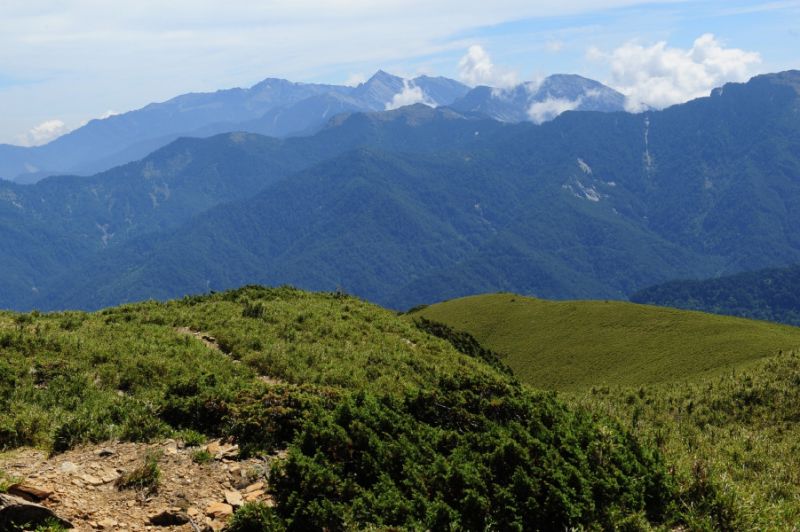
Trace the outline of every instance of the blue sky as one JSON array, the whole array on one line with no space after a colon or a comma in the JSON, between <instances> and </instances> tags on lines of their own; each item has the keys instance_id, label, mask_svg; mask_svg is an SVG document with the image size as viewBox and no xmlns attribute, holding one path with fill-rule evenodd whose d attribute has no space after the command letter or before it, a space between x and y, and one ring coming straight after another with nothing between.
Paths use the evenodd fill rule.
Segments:
<instances>
[{"instance_id":1,"label":"blue sky","mask_svg":"<svg viewBox=\"0 0 800 532\"><path fill-rule=\"evenodd\" d=\"M0 16L0 143L39 144L92 118L139 107L186 92L251 85L266 77L282 77L298 81L355 82L380 69L408 76L424 73L495 84L536 79L555 72L576 73L602 81L631 95L633 101L659 106L694 97L725 81L739 81L757 73L800 68L800 0L767 2L710 0L655 2L631 0L597 1L447 0L298 0L277 2L270 0L139 0L135 2L111 2L107 0L2 0Z\"/></svg>"}]
</instances>

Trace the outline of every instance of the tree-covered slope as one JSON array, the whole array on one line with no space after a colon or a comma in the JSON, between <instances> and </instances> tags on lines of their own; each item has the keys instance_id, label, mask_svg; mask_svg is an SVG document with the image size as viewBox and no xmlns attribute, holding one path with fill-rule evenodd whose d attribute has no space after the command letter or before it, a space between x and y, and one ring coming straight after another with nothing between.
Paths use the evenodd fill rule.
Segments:
<instances>
[{"instance_id":1,"label":"tree-covered slope","mask_svg":"<svg viewBox=\"0 0 800 532\"><path fill-rule=\"evenodd\" d=\"M313 137L281 141L247 140L257 158L260 149L265 166L293 163L297 171L254 173L254 182L265 186L247 197L228 199L180 223L138 236L123 245L71 263L32 287L21 287L3 305L18 308L90 308L148 297L168 297L236 286L247 282L292 283L309 288L345 290L395 308L478 292L506 290L552 298L623 298L644 287L677 278L704 277L800 261L800 219L793 215L800 202L800 144L798 72L757 77L745 84L729 84L710 97L646 114L573 112L542 125L505 125L489 120L469 119L451 110L415 106L391 112L342 115ZM216 159L241 156L228 148L230 135L205 140L202 148L213 154L204 170L228 184L238 178Z\"/></svg>"},{"instance_id":2,"label":"tree-covered slope","mask_svg":"<svg viewBox=\"0 0 800 532\"><path fill-rule=\"evenodd\" d=\"M129 268L160 234L173 230L210 208L230 201L249 199L264 188L297 171L360 146L393 146L410 152L449 149L474 142L474 124L480 124L488 131L501 125L485 121L456 120L458 114L435 111L422 106L417 110L382 115L341 117L338 122L314 137L280 140L238 133L207 139L181 139L139 161L90 177L53 177L32 185L21 185L0 181L0 269L0 307L29 307L52 278L91 262L99 251L119 256L122 267ZM441 136L442 129L451 134L435 145L419 141L434 135ZM125 251L122 246L135 240Z\"/></svg>"},{"instance_id":3,"label":"tree-covered slope","mask_svg":"<svg viewBox=\"0 0 800 532\"><path fill-rule=\"evenodd\" d=\"M672 281L644 289L633 294L630 299L634 302L687 309L773 321L800 326L800 265L783 268L772 268L703 280L684 280Z\"/></svg>"},{"instance_id":4,"label":"tree-covered slope","mask_svg":"<svg viewBox=\"0 0 800 532\"><path fill-rule=\"evenodd\" d=\"M761 359L786 351L800 349L800 328L722 316L613 301L549 301L508 294L492 294L452 300L429 306L413 314L473 335L483 346L504 355L503 359L522 381L541 388L576 391L604 385L638 386L648 384L695 381L746 367Z\"/></svg>"}]
</instances>

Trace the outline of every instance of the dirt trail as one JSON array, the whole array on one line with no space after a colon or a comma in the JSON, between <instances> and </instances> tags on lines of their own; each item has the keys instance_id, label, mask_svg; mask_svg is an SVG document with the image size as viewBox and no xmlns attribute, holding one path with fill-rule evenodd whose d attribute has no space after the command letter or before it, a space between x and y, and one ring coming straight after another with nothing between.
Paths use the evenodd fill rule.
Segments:
<instances>
[{"instance_id":1,"label":"dirt trail","mask_svg":"<svg viewBox=\"0 0 800 532\"><path fill-rule=\"evenodd\" d=\"M229 357L229 353L223 350L217 339L207 333L194 330L188 327L178 327L174 330L180 334L192 336L200 341L208 347L208 348L221 353ZM260 375L258 379L270 385L277 385L286 384L286 381L269 375Z\"/></svg>"}]
</instances>

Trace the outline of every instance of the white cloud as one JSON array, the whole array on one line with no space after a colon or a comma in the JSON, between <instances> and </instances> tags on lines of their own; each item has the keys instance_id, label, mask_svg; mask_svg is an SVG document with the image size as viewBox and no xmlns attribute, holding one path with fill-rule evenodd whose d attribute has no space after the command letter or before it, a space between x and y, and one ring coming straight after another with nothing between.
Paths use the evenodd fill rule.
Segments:
<instances>
[{"instance_id":1,"label":"white cloud","mask_svg":"<svg viewBox=\"0 0 800 532\"><path fill-rule=\"evenodd\" d=\"M407 80L403 79L404 87L400 93L394 95L392 101L386 104L386 110L391 110L410 105L421 103L435 108L435 105L427 96L420 87L414 85Z\"/></svg>"},{"instance_id":2,"label":"white cloud","mask_svg":"<svg viewBox=\"0 0 800 532\"><path fill-rule=\"evenodd\" d=\"M726 48L711 34L704 34L695 40L691 49L670 48L664 40L651 46L645 46L632 41L607 54L595 48L589 50L588 57L606 62L611 66L612 86L627 96L626 108L631 111L640 111L650 107L661 108L706 95L714 88L727 82L748 80L755 72L753 68L761 62L760 54L735 48Z\"/></svg>"},{"instance_id":3,"label":"white cloud","mask_svg":"<svg viewBox=\"0 0 800 532\"><path fill-rule=\"evenodd\" d=\"M552 98L542 101L533 103L528 110L528 114L530 118L534 123L539 124L553 119L564 112L576 109L583 102L580 97L575 100L556 98Z\"/></svg>"},{"instance_id":4,"label":"white cloud","mask_svg":"<svg viewBox=\"0 0 800 532\"><path fill-rule=\"evenodd\" d=\"M488 53L479 45L472 45L461 59L459 63L459 76L466 84L474 86L483 85L502 88L516 85L519 81L516 72L495 66L492 61Z\"/></svg>"},{"instance_id":5,"label":"white cloud","mask_svg":"<svg viewBox=\"0 0 800 532\"><path fill-rule=\"evenodd\" d=\"M344 85L354 87L359 85L363 83L368 79L366 75L362 73L351 73L348 77L344 83Z\"/></svg>"},{"instance_id":6,"label":"white cloud","mask_svg":"<svg viewBox=\"0 0 800 532\"><path fill-rule=\"evenodd\" d=\"M70 130L63 121L56 119L48 120L34 127L24 134L20 135L18 139L21 145L26 146L37 146L45 144L69 132Z\"/></svg>"}]
</instances>

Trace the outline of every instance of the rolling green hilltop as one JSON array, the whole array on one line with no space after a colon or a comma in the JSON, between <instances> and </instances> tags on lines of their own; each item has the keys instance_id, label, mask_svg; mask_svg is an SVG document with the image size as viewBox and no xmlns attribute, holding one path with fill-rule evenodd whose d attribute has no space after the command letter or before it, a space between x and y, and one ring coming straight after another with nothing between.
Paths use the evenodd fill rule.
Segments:
<instances>
[{"instance_id":1,"label":"rolling green hilltop","mask_svg":"<svg viewBox=\"0 0 800 532\"><path fill-rule=\"evenodd\" d=\"M800 329L770 323L614 301L547 301L510 294L492 294L457 299L429 306L413 314L471 333L482 345L504 355L503 359L521 380L538 388L577 391L605 385L633 386L672 382L697 381L745 367L763 358L800 348Z\"/></svg>"},{"instance_id":2,"label":"rolling green hilltop","mask_svg":"<svg viewBox=\"0 0 800 532\"><path fill-rule=\"evenodd\" d=\"M759 322L615 302L547 302L505 294L467 298L400 315L341 293L311 293L293 289L252 287L165 302L144 302L94 312L0 313L0 451L33 444L56 453L89 442L232 437L245 455L287 450L268 477L275 508L247 506L231 523L291 530L345 530L371 528L525 530L563 528L649 530L783 529L800 517L796 476L799 359L797 329ZM571 367L583 386L558 395L521 384L504 364L519 370L521 381L538 377L510 355L497 354L498 341L485 338L483 346L467 333L423 318L439 319L448 314L452 326L462 319L506 333L509 346L540 345L541 360L558 363L561 357L546 357L569 345L581 347L574 361L590 362L590 370ZM642 341L643 353L625 352L627 360L645 361L660 356L660 375L642 368L608 386L596 382L620 369L620 360L603 355ZM712 366L694 363L702 353ZM465 322L480 340L482 330ZM675 385L680 367L684 373L680 387Z\"/></svg>"},{"instance_id":3,"label":"rolling green hilltop","mask_svg":"<svg viewBox=\"0 0 800 532\"><path fill-rule=\"evenodd\" d=\"M512 366L520 379L539 386L565 389L559 396L573 406L585 408L602 417L610 417L648 443L662 451L679 477L700 479L700 492L718 494L717 519L691 523L690 530L788 530L800 520L797 441L800 434L796 421L800 413L800 353L798 341L800 329L763 322L618 302L592 301L549 302L507 294L493 294L445 302L413 312L410 318L438 320L475 335L485 346L501 353L500 359Z\"/></svg>"},{"instance_id":4,"label":"rolling green hilltop","mask_svg":"<svg viewBox=\"0 0 800 532\"><path fill-rule=\"evenodd\" d=\"M269 483L276 508L259 507L262 526L292 530L343 530L393 527L437 530L498 528L511 530L577 527L596 529L720 521L718 493L697 493L695 479L672 476L655 447L642 445L617 424L580 407L571 408L551 394L532 391L483 358L457 351L450 342L425 332L407 318L339 293L306 293L291 288L248 288L163 303L147 302L90 313L16 314L0 314L0 449L39 445L56 453L83 443L113 439L144 441L170 436L197 440L200 435L233 437L246 455L288 448L287 456L272 470Z\"/></svg>"}]
</instances>

